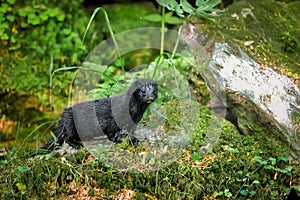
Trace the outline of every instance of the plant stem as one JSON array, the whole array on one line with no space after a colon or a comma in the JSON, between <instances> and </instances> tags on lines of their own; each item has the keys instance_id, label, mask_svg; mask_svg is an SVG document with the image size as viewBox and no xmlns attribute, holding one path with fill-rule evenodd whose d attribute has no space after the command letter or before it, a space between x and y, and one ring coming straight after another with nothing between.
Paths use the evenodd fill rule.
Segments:
<instances>
[{"instance_id":1,"label":"plant stem","mask_svg":"<svg viewBox=\"0 0 300 200\"><path fill-rule=\"evenodd\" d=\"M161 58L165 56L164 55L162 52L156 60L154 70L152 77L153 79L156 75L156 72L159 66L160 61L161 63Z\"/></svg>"},{"instance_id":2,"label":"plant stem","mask_svg":"<svg viewBox=\"0 0 300 200\"><path fill-rule=\"evenodd\" d=\"M52 80L53 76L52 78L53 64L53 54L51 54L50 56L50 60L49 73L49 77L50 75L49 80L49 103L51 106L52 102L52 85L53 87L52 82Z\"/></svg>"},{"instance_id":3,"label":"plant stem","mask_svg":"<svg viewBox=\"0 0 300 200\"><path fill-rule=\"evenodd\" d=\"M166 7L162 6L162 14L161 29L161 41L160 54L163 54L164 50L164 44L165 28L165 8Z\"/></svg>"},{"instance_id":4,"label":"plant stem","mask_svg":"<svg viewBox=\"0 0 300 200\"><path fill-rule=\"evenodd\" d=\"M111 36L112 40L114 44L118 54L118 58L121 59L122 56L121 55L118 44L115 38L115 36L110 23L108 16L106 11L102 8L102 10L105 16L105 21L106 19L107 26L109 30L109 32ZM121 66L123 74L124 80L126 79L125 73L125 69L123 60L121 60Z\"/></svg>"},{"instance_id":5,"label":"plant stem","mask_svg":"<svg viewBox=\"0 0 300 200\"><path fill-rule=\"evenodd\" d=\"M171 58L174 58L175 54L177 50L180 39L180 32L178 32L177 39L174 47L172 53Z\"/></svg>"}]
</instances>

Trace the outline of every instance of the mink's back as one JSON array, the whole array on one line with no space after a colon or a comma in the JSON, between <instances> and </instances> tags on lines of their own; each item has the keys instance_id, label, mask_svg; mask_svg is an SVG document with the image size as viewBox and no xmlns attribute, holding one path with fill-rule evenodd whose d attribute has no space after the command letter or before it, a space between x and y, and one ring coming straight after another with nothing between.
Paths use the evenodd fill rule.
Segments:
<instances>
[{"instance_id":1,"label":"mink's back","mask_svg":"<svg viewBox=\"0 0 300 200\"><path fill-rule=\"evenodd\" d=\"M90 140L100 135L105 134L111 139L113 138L116 132L120 131L120 128L118 127L113 115L111 106L112 98L106 98L102 99L80 103L72 106L72 113L74 117L74 122L76 127L77 133L81 139L86 140Z\"/></svg>"}]
</instances>

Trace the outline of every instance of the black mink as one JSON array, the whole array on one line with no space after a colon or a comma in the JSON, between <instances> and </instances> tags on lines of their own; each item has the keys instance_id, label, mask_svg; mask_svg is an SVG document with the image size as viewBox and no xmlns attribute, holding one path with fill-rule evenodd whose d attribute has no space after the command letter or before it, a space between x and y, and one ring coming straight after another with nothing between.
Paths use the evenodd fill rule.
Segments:
<instances>
[{"instance_id":1,"label":"black mink","mask_svg":"<svg viewBox=\"0 0 300 200\"><path fill-rule=\"evenodd\" d=\"M134 132L138 123L142 117L149 104L157 98L157 85L153 80L143 78L145 79L139 79L133 83L125 94L119 96L84 102L76 104L64 110L61 115L55 133L56 138L52 138L43 146L41 148L48 151L51 151L60 146L65 142L76 149L83 147L82 141L86 141L93 140L93 138L104 134L108 137L108 139L116 143L120 141L119 136L128 135L130 140L133 145L137 145L139 141L134 136ZM40 154L39 151L33 155Z\"/></svg>"}]
</instances>

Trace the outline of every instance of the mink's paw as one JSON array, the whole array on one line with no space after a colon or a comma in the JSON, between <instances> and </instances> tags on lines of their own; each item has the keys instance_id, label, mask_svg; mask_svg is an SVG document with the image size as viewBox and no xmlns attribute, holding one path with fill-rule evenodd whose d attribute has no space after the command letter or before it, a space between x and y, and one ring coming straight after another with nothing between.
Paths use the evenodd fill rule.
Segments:
<instances>
[{"instance_id":1,"label":"mink's paw","mask_svg":"<svg viewBox=\"0 0 300 200\"><path fill-rule=\"evenodd\" d=\"M118 139L116 139L112 141L114 142L112 143L118 144L122 143L122 140Z\"/></svg>"},{"instance_id":2,"label":"mink's paw","mask_svg":"<svg viewBox=\"0 0 300 200\"><path fill-rule=\"evenodd\" d=\"M131 145L133 146L137 146L139 144L139 140L133 136L129 137Z\"/></svg>"},{"instance_id":3,"label":"mink's paw","mask_svg":"<svg viewBox=\"0 0 300 200\"><path fill-rule=\"evenodd\" d=\"M122 143L122 139L120 138L123 138L128 135L127 132L121 131L117 132L115 134L110 140L117 144L120 143Z\"/></svg>"},{"instance_id":4,"label":"mink's paw","mask_svg":"<svg viewBox=\"0 0 300 200\"><path fill-rule=\"evenodd\" d=\"M83 144L79 141L71 140L73 141L67 141L67 143L71 146L76 149L79 149L83 147Z\"/></svg>"}]
</instances>

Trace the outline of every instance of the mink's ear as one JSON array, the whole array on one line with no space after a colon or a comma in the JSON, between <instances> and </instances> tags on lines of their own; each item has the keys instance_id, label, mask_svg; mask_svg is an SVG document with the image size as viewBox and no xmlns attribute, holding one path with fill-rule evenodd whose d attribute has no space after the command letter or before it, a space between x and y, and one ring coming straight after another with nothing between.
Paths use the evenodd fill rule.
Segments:
<instances>
[{"instance_id":1,"label":"mink's ear","mask_svg":"<svg viewBox=\"0 0 300 200\"><path fill-rule=\"evenodd\" d=\"M136 81L132 83L127 92L127 94L131 96L131 95L134 96L135 96L138 89L144 85L142 80L140 79L136 80Z\"/></svg>"}]
</instances>

